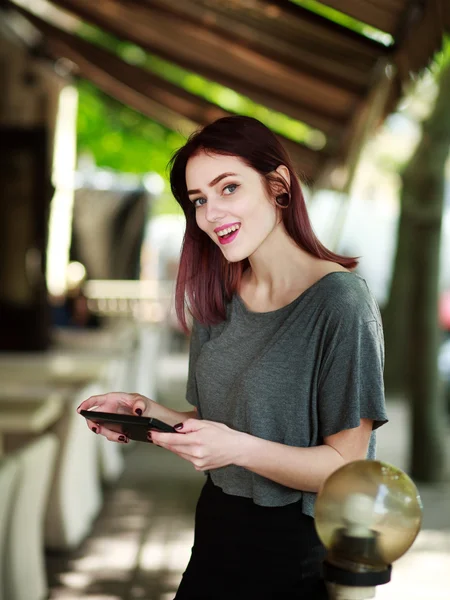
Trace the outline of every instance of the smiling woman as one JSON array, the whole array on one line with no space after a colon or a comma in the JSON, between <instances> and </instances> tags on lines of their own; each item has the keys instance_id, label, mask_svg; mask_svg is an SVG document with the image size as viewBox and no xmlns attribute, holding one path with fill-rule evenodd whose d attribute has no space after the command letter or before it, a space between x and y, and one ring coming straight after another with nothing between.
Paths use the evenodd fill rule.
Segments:
<instances>
[{"instance_id":1,"label":"smiling woman","mask_svg":"<svg viewBox=\"0 0 450 600\"><path fill-rule=\"evenodd\" d=\"M285 598L325 600L328 595L319 570L324 551L314 528L315 495L328 476L346 462L375 456L375 429L386 422L383 385L383 334L378 307L364 280L350 270L358 263L355 258L337 255L324 248L312 231L300 185L288 155L273 133L260 122L249 117L227 117L214 122L192 136L172 159L171 188L187 219L177 282L176 301L179 322L187 329L187 311L195 318L191 337L187 399L194 409L188 412L173 411L139 394L110 394L86 400L79 408L142 414L173 424L177 433L149 432L149 440L193 464L194 468L208 475L197 506L194 547L175 600L271 600ZM118 434L90 421L89 426L115 442Z\"/></svg>"},{"instance_id":2,"label":"smiling woman","mask_svg":"<svg viewBox=\"0 0 450 600\"><path fill-rule=\"evenodd\" d=\"M289 240L315 258L350 268L356 267L356 259L337 255L326 249L313 233L300 185L289 156L274 134L256 119L240 116L220 119L193 135L172 159L171 180L172 193L184 211L187 222L185 240L181 257L177 289L176 307L181 324L187 329L185 312L186 300L194 317L203 324L221 322L225 317L227 304L240 286L244 273L249 274L249 258L271 232L271 246L282 237ZM217 232L236 223L240 226L240 231L221 244Z\"/></svg>"}]
</instances>

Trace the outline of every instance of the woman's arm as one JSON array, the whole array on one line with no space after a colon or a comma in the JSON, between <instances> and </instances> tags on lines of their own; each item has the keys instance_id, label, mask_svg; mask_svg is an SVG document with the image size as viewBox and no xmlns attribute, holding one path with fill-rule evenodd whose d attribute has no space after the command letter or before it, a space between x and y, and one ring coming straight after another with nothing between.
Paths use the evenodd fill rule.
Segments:
<instances>
[{"instance_id":1,"label":"woman's arm","mask_svg":"<svg viewBox=\"0 0 450 600\"><path fill-rule=\"evenodd\" d=\"M276 482L291 488L306 491L316 492L331 473L346 463L354 460L365 459L372 430L372 421L367 419L361 419L359 427L342 431L324 439L324 444L319 446L305 448L293 447L260 439L249 435L242 440L242 454L236 464Z\"/></svg>"},{"instance_id":2,"label":"woman's arm","mask_svg":"<svg viewBox=\"0 0 450 600\"><path fill-rule=\"evenodd\" d=\"M152 433L152 439L155 443L172 451L190 462L200 471L209 470L233 464L242 467L293 489L316 492L331 473L348 462L366 457L372 426L372 420L361 418L359 427L341 431L324 439L324 444L316 447L300 448L269 441L231 429L225 425L208 421L187 421L177 427L178 431L185 435L160 433Z\"/></svg>"}]
</instances>

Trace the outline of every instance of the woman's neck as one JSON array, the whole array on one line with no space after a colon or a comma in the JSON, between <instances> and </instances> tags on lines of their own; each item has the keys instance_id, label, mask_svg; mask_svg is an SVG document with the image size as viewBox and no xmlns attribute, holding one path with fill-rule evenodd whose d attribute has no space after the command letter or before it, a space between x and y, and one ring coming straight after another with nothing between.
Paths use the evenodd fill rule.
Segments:
<instances>
[{"instance_id":1,"label":"woman's neck","mask_svg":"<svg viewBox=\"0 0 450 600\"><path fill-rule=\"evenodd\" d=\"M326 274L335 271L348 271L338 264L315 257L299 247L288 235L283 227L275 229L253 255L249 257L250 268L245 272L239 292L240 296L249 307L259 311L276 309L289 303Z\"/></svg>"}]
</instances>

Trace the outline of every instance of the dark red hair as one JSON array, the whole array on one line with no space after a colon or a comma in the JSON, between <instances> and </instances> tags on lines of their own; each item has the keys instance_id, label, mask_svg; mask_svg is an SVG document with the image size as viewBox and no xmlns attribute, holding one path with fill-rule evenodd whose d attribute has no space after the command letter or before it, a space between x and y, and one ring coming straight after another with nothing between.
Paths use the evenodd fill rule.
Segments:
<instances>
[{"instance_id":1,"label":"dark red hair","mask_svg":"<svg viewBox=\"0 0 450 600\"><path fill-rule=\"evenodd\" d=\"M356 259L338 255L328 250L319 242L312 229L301 188L288 154L271 130L256 119L244 116L232 116L219 119L193 134L184 145L175 153L170 162L171 169L170 180L172 193L186 215L186 229L182 247L175 298L177 316L182 327L187 331L186 308L200 323L208 325L222 322L226 317L226 306L239 287L243 273L249 265L248 259L234 263L228 263L217 245L197 226L194 205L188 198L185 174L188 159L202 151L210 153L237 157L260 174L269 192L274 193L274 185L278 186L277 195L282 191L285 198L290 197L289 205L282 209L282 218L286 231L299 247L318 258L335 262L347 268L353 268L358 263ZM279 165L286 165L290 174L290 188L275 171Z\"/></svg>"}]
</instances>

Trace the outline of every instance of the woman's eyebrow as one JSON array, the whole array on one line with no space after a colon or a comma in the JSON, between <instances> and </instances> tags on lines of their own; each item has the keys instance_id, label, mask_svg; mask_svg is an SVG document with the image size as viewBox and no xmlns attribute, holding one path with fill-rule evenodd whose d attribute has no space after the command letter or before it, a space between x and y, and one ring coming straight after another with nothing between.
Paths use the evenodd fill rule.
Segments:
<instances>
[{"instance_id":1,"label":"woman's eyebrow","mask_svg":"<svg viewBox=\"0 0 450 600\"><path fill-rule=\"evenodd\" d=\"M237 176L238 174L231 172L227 172L219 175L212 180L208 185L208 187L213 187L223 179L230 176ZM194 194L201 193L201 189L191 189L193 190L188 190L188 195Z\"/></svg>"}]
</instances>

